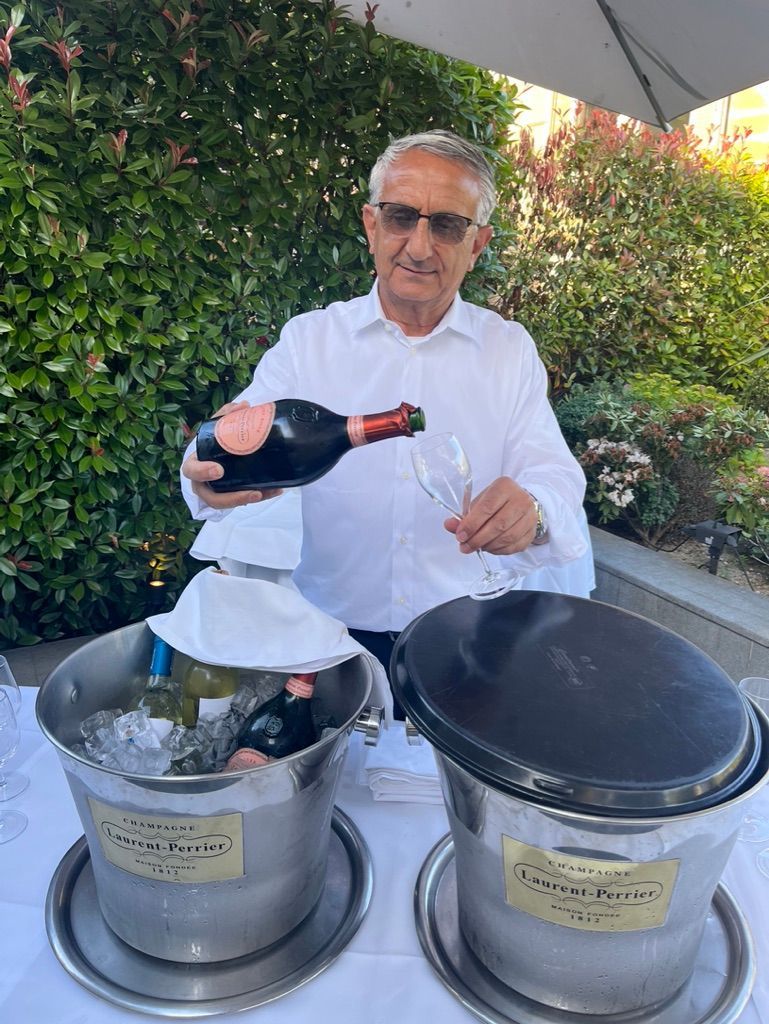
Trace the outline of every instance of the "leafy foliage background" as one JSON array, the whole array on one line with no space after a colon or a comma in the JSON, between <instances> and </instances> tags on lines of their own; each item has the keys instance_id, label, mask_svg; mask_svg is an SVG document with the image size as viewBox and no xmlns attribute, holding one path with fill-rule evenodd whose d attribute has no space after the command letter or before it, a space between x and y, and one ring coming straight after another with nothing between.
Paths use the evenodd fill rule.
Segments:
<instances>
[{"instance_id":1,"label":"leafy foliage background","mask_svg":"<svg viewBox=\"0 0 769 1024\"><path fill-rule=\"evenodd\" d=\"M544 150L535 150L525 132L512 148L511 158L522 181L511 210L513 241L502 257L508 272L496 304L502 313L523 322L537 340L558 396L574 383L644 371L665 373L684 384L705 384L736 392L753 377L760 359L767 363L769 331L769 169L752 164L736 136L714 152L687 129L663 134L634 122L620 123L614 115L594 110L575 123L565 124L552 134Z\"/></svg>"},{"instance_id":2,"label":"leafy foliage background","mask_svg":"<svg viewBox=\"0 0 769 1024\"><path fill-rule=\"evenodd\" d=\"M183 0L70 0L13 6L0 0L0 511L0 646L110 629L158 609L147 577L162 574L168 602L195 569L184 558L195 532L177 489L179 454L196 425L246 383L254 364L289 316L369 288L371 269L359 222L369 168L391 137L430 127L449 127L480 142L499 165L503 195L513 178L498 154L516 108L513 90L475 68L377 35L373 21L357 27L330 4L296 0ZM483 293L504 271L493 252L477 269L469 295Z\"/></svg>"}]
</instances>

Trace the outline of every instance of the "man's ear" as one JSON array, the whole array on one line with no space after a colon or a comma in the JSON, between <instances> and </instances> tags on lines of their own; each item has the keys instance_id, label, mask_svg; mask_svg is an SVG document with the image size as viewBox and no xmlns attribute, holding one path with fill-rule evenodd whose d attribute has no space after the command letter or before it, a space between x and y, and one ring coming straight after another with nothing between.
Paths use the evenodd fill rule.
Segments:
<instances>
[{"instance_id":1,"label":"man's ear","mask_svg":"<svg viewBox=\"0 0 769 1024\"><path fill-rule=\"evenodd\" d=\"M478 228L473 243L469 263L469 269L473 268L480 254L489 242L493 236L493 228L489 225Z\"/></svg>"},{"instance_id":2,"label":"man's ear","mask_svg":"<svg viewBox=\"0 0 769 1024\"><path fill-rule=\"evenodd\" d=\"M369 245L369 251L373 253L374 242L377 223L377 211L375 207L369 204L365 204L362 213L362 219Z\"/></svg>"}]
</instances>

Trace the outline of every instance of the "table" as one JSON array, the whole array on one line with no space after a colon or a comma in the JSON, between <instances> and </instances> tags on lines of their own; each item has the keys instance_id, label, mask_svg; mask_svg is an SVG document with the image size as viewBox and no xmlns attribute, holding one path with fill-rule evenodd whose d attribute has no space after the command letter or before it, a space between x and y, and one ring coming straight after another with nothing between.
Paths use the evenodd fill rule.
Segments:
<instances>
[{"instance_id":1,"label":"table","mask_svg":"<svg viewBox=\"0 0 769 1024\"><path fill-rule=\"evenodd\" d=\"M368 788L355 781L363 750L361 736L354 733L337 803L356 823L371 850L376 886L368 915L346 950L328 969L307 984L272 1003L236 1014L222 1014L210 1019L228 1024L290 1024L307 1021L346 1024L423 1024L427 1020L450 1024L470 1024L477 1019L441 984L422 952L414 928L412 905L414 882L430 849L448 831L444 810L440 806L375 802ZM44 905L49 882L62 856L83 833L54 747L41 735L34 716L35 688L23 688L22 743L12 765L30 775L31 784L25 793L4 805L24 811L30 819L26 832L0 849L0 1020L15 1024L133 1024L140 1020L161 1020L112 1005L82 988L59 964L49 946L44 923ZM769 1024L769 880L755 868L755 856L762 846L741 841L737 843L723 878L749 921L754 935L759 968L751 1000L741 1015L738 1024ZM755 808L769 814L769 790L764 789Z\"/></svg>"}]
</instances>

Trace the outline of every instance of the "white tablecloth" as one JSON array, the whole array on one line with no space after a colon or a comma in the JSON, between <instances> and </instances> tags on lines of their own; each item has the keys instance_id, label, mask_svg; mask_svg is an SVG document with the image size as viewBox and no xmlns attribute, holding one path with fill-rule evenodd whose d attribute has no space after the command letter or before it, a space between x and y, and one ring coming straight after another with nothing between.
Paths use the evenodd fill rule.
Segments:
<instances>
[{"instance_id":1,"label":"white tablecloth","mask_svg":"<svg viewBox=\"0 0 769 1024\"><path fill-rule=\"evenodd\" d=\"M423 1024L427 1020L448 1024L470 1024L477 1019L441 984L422 953L414 927L412 903L414 883L429 850L448 829L444 809L438 806L375 802L369 790L356 781L362 753L361 736L354 735L337 804L353 818L371 850L375 879L374 897L366 919L346 950L328 969L307 984L276 1001L251 1010L211 1018L224 1024L327 1024ZM5 1024L135 1024L140 1020L160 1020L110 1004L82 988L59 964L49 946L44 924L44 904L49 882L62 856L83 833L56 752L37 728L33 705L37 690L24 688L22 747L10 766L25 771L32 779L27 792L1 806L23 810L31 820L24 834L0 848L0 1020ZM739 1019L739 1024L769 1024L769 881L755 868L755 856L762 846L738 841L723 878L749 920L757 947L758 975L751 1000ZM769 814L769 792L765 789L757 809Z\"/></svg>"}]
</instances>

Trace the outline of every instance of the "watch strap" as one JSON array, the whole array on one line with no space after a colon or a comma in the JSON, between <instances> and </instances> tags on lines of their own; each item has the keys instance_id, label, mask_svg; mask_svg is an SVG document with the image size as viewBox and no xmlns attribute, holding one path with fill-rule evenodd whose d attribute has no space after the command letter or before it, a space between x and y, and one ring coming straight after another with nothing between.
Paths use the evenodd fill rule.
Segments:
<instances>
[{"instance_id":1,"label":"watch strap","mask_svg":"<svg viewBox=\"0 0 769 1024\"><path fill-rule=\"evenodd\" d=\"M542 504L536 496L527 491L533 502L536 515L536 528L534 537L532 543L537 544L544 543L547 538L548 528L547 518Z\"/></svg>"}]
</instances>

